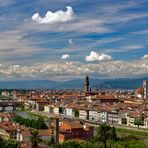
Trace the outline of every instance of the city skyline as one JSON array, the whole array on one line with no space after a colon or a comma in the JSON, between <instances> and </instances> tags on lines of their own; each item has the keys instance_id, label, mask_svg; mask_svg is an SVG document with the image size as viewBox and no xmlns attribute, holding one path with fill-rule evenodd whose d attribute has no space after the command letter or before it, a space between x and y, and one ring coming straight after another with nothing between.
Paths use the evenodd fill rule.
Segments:
<instances>
[{"instance_id":1,"label":"city skyline","mask_svg":"<svg viewBox=\"0 0 148 148\"><path fill-rule=\"evenodd\" d=\"M15 0L0 0L0 13L1 11L0 20L0 29L1 33L0 38L0 72L1 80L19 80L46 79L60 81L69 80L77 78L84 78L84 76L88 75L93 78L118 78L137 77L148 76L148 54L147 49L148 45L147 41L148 33L147 23L148 12L147 7L148 1L144 0L140 1L135 0L118 1L110 0L100 1L94 0L93 2L81 0L80 1L68 0L39 0L35 1L31 0L23 0L19 2Z\"/></svg>"}]
</instances>

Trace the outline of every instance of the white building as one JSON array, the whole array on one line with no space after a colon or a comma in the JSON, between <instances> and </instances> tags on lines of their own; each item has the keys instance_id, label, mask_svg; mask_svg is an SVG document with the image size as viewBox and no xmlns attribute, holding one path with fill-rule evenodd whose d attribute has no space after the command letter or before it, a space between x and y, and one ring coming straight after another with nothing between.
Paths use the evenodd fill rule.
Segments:
<instances>
[{"instance_id":1,"label":"white building","mask_svg":"<svg viewBox=\"0 0 148 148\"><path fill-rule=\"evenodd\" d=\"M10 96L10 92L8 91L2 91L1 94L3 96L9 97Z\"/></svg>"},{"instance_id":2,"label":"white building","mask_svg":"<svg viewBox=\"0 0 148 148\"><path fill-rule=\"evenodd\" d=\"M108 112L108 123L113 124L118 124L122 122L120 120L119 122L118 111L114 111L114 110L110 112Z\"/></svg>"},{"instance_id":3,"label":"white building","mask_svg":"<svg viewBox=\"0 0 148 148\"><path fill-rule=\"evenodd\" d=\"M53 111L55 115L59 115L59 107L54 107Z\"/></svg>"},{"instance_id":4,"label":"white building","mask_svg":"<svg viewBox=\"0 0 148 148\"><path fill-rule=\"evenodd\" d=\"M148 128L148 118L147 116L144 120L144 128Z\"/></svg>"},{"instance_id":5,"label":"white building","mask_svg":"<svg viewBox=\"0 0 148 148\"><path fill-rule=\"evenodd\" d=\"M98 121L99 120L99 116L97 111L90 110L89 113L89 121Z\"/></svg>"},{"instance_id":6,"label":"white building","mask_svg":"<svg viewBox=\"0 0 148 148\"><path fill-rule=\"evenodd\" d=\"M68 117L73 117L73 115L72 108L66 108L65 110L67 118Z\"/></svg>"},{"instance_id":7,"label":"white building","mask_svg":"<svg viewBox=\"0 0 148 148\"><path fill-rule=\"evenodd\" d=\"M106 112L100 112L98 113L99 117L99 120L104 123L108 123L108 113Z\"/></svg>"},{"instance_id":8,"label":"white building","mask_svg":"<svg viewBox=\"0 0 148 148\"><path fill-rule=\"evenodd\" d=\"M79 110L79 118L84 120L88 120L89 118L89 111L87 110Z\"/></svg>"},{"instance_id":9,"label":"white building","mask_svg":"<svg viewBox=\"0 0 148 148\"><path fill-rule=\"evenodd\" d=\"M49 105L45 105L47 106L44 106L44 112L49 113L50 112L50 108Z\"/></svg>"}]
</instances>

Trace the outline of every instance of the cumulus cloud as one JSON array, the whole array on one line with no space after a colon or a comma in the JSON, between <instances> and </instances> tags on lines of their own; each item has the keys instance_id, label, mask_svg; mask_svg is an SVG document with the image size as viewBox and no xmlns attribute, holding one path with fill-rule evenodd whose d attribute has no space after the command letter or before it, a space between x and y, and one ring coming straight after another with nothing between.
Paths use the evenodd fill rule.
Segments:
<instances>
[{"instance_id":1,"label":"cumulus cloud","mask_svg":"<svg viewBox=\"0 0 148 148\"><path fill-rule=\"evenodd\" d=\"M70 55L66 54L65 54L61 56L62 57L60 58L65 60L70 58Z\"/></svg>"},{"instance_id":2,"label":"cumulus cloud","mask_svg":"<svg viewBox=\"0 0 148 148\"><path fill-rule=\"evenodd\" d=\"M110 62L90 63L70 62L65 62L51 61L43 63L37 63L25 66L25 65L0 64L0 79L2 80L29 79L46 79L59 80L61 81L75 78L79 78L83 77L87 74L93 76L104 78L120 78L124 77L143 76L147 76L148 70L148 59L140 59L138 60L127 61L117 60L119 61L111 60Z\"/></svg>"},{"instance_id":3,"label":"cumulus cloud","mask_svg":"<svg viewBox=\"0 0 148 148\"><path fill-rule=\"evenodd\" d=\"M142 57L144 59L148 59L148 54L147 54Z\"/></svg>"},{"instance_id":4,"label":"cumulus cloud","mask_svg":"<svg viewBox=\"0 0 148 148\"><path fill-rule=\"evenodd\" d=\"M85 60L89 62L98 61L107 61L112 60L112 57L109 55L101 53L103 54L99 54L93 51L92 50L89 56L86 56Z\"/></svg>"},{"instance_id":5,"label":"cumulus cloud","mask_svg":"<svg viewBox=\"0 0 148 148\"><path fill-rule=\"evenodd\" d=\"M35 13L32 17L32 20L40 24L52 24L61 23L65 22L70 21L75 18L74 12L72 8L73 7L67 6L66 8L68 9L65 11L60 10L56 12L54 12L48 11L44 17L41 17L39 13Z\"/></svg>"}]
</instances>

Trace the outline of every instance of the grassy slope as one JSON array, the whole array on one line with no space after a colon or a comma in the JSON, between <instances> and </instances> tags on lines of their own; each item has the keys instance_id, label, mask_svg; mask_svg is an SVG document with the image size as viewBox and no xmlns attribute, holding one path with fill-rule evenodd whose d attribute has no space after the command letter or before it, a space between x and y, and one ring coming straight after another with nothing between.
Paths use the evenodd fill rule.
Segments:
<instances>
[{"instance_id":1,"label":"grassy slope","mask_svg":"<svg viewBox=\"0 0 148 148\"><path fill-rule=\"evenodd\" d=\"M116 132L119 137L124 137L130 135L136 136L137 137L144 141L145 145L146 143L148 147L148 132L145 132L133 130L126 129L116 128Z\"/></svg>"}]
</instances>

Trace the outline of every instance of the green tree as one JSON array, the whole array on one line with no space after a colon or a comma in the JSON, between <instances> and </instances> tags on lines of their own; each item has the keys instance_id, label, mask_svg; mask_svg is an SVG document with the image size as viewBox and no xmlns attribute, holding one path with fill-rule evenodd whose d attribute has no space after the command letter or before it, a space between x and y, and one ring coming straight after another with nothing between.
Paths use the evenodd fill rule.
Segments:
<instances>
[{"instance_id":1,"label":"green tree","mask_svg":"<svg viewBox=\"0 0 148 148\"><path fill-rule=\"evenodd\" d=\"M79 110L76 109L74 112L74 116L77 117L79 117Z\"/></svg>"},{"instance_id":2,"label":"green tree","mask_svg":"<svg viewBox=\"0 0 148 148\"><path fill-rule=\"evenodd\" d=\"M109 125L103 124L104 125L100 125L100 127L99 127L97 135L99 140L100 141L104 144L104 148L107 148L107 141L110 137L110 133L111 127Z\"/></svg>"},{"instance_id":3,"label":"green tree","mask_svg":"<svg viewBox=\"0 0 148 148\"><path fill-rule=\"evenodd\" d=\"M31 119L29 125L29 127L34 127L34 129L36 125L36 121L33 119Z\"/></svg>"},{"instance_id":4,"label":"green tree","mask_svg":"<svg viewBox=\"0 0 148 148\"><path fill-rule=\"evenodd\" d=\"M25 124L25 126L30 127L30 122L32 122L28 119L26 119Z\"/></svg>"},{"instance_id":5,"label":"green tree","mask_svg":"<svg viewBox=\"0 0 148 148\"><path fill-rule=\"evenodd\" d=\"M53 136L48 140L44 140L43 142L50 147L55 145L55 140Z\"/></svg>"},{"instance_id":6,"label":"green tree","mask_svg":"<svg viewBox=\"0 0 148 148\"><path fill-rule=\"evenodd\" d=\"M38 131L34 130L30 130L31 134L30 139L31 144L32 142L32 148L38 148L38 144L42 141L38 133Z\"/></svg>"},{"instance_id":7,"label":"green tree","mask_svg":"<svg viewBox=\"0 0 148 148\"><path fill-rule=\"evenodd\" d=\"M36 128L39 129L47 129L48 128L46 124L44 122L43 118L39 118L36 122Z\"/></svg>"},{"instance_id":8,"label":"green tree","mask_svg":"<svg viewBox=\"0 0 148 148\"><path fill-rule=\"evenodd\" d=\"M86 142L82 144L82 148L99 148L99 144L98 143Z\"/></svg>"},{"instance_id":9,"label":"green tree","mask_svg":"<svg viewBox=\"0 0 148 148\"><path fill-rule=\"evenodd\" d=\"M143 125L143 123L142 118L135 118L134 121L134 125L138 125L137 126L139 130L139 126L142 125Z\"/></svg>"},{"instance_id":10,"label":"green tree","mask_svg":"<svg viewBox=\"0 0 148 148\"><path fill-rule=\"evenodd\" d=\"M111 133L110 137L111 135L111 140L116 141L117 141L117 139L116 130L114 126L111 128Z\"/></svg>"},{"instance_id":11,"label":"green tree","mask_svg":"<svg viewBox=\"0 0 148 148\"><path fill-rule=\"evenodd\" d=\"M53 136L52 136L50 140L50 145L55 143L55 140Z\"/></svg>"},{"instance_id":12,"label":"green tree","mask_svg":"<svg viewBox=\"0 0 148 148\"><path fill-rule=\"evenodd\" d=\"M19 145L16 141L12 140L9 139L9 140L4 139L0 137L0 148L18 148L18 144Z\"/></svg>"},{"instance_id":13,"label":"green tree","mask_svg":"<svg viewBox=\"0 0 148 148\"><path fill-rule=\"evenodd\" d=\"M26 118L24 118L20 116L16 116L13 118L13 122L14 121L22 125L26 125L25 126L34 128L39 129L48 129L47 125L45 124L43 118L39 118L38 120L32 119L31 120Z\"/></svg>"},{"instance_id":14,"label":"green tree","mask_svg":"<svg viewBox=\"0 0 148 148\"><path fill-rule=\"evenodd\" d=\"M82 148L82 146L79 142L75 141L67 141L65 142L61 144L60 143L60 148Z\"/></svg>"}]
</instances>

